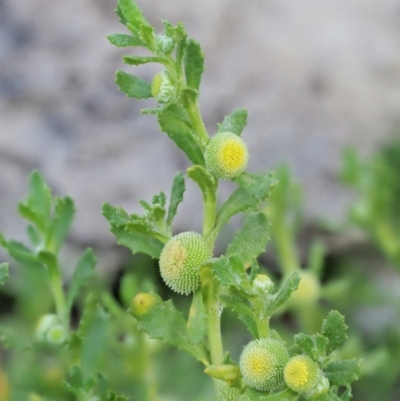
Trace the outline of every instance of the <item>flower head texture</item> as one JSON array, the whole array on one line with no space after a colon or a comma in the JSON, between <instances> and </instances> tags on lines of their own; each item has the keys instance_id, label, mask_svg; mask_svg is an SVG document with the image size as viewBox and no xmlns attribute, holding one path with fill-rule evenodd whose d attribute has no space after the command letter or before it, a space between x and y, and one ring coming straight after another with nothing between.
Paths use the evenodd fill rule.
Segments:
<instances>
[{"instance_id":1,"label":"flower head texture","mask_svg":"<svg viewBox=\"0 0 400 401\"><path fill-rule=\"evenodd\" d=\"M284 372L284 378L285 382L289 388L296 392L301 394L310 392L314 388L318 382L320 375L319 369L317 365L309 356L305 355L299 355L290 359L285 367Z\"/></svg>"},{"instance_id":2,"label":"flower head texture","mask_svg":"<svg viewBox=\"0 0 400 401\"><path fill-rule=\"evenodd\" d=\"M264 338L250 342L244 349L241 355L239 363L244 382L250 387L259 391L269 391L273 389L283 382L283 370L289 358L287 350L279 341L269 338Z\"/></svg>"},{"instance_id":3,"label":"flower head texture","mask_svg":"<svg viewBox=\"0 0 400 401\"><path fill-rule=\"evenodd\" d=\"M165 283L174 291L178 293L187 295L196 290L200 284L200 276L196 269L201 264L211 257L211 253L207 243L200 234L193 232L184 232L173 237L165 246L161 254L159 263L161 275Z\"/></svg>"},{"instance_id":4,"label":"flower head texture","mask_svg":"<svg viewBox=\"0 0 400 401\"><path fill-rule=\"evenodd\" d=\"M237 177L243 173L247 166L249 156L247 147L244 141L238 136L229 132L217 133L212 139L211 139L206 148L205 156L206 166L209 171L216 177L222 179L232 179Z\"/></svg>"}]
</instances>

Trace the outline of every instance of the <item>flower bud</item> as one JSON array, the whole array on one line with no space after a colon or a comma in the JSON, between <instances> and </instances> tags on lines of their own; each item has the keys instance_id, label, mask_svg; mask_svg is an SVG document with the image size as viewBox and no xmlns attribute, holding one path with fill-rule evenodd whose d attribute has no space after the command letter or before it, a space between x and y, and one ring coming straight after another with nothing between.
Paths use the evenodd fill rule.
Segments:
<instances>
[{"instance_id":1,"label":"flower bud","mask_svg":"<svg viewBox=\"0 0 400 401\"><path fill-rule=\"evenodd\" d=\"M67 338L68 334L67 330L64 326L60 321L57 315L53 314L48 314L41 317L37 325L36 330L36 336L39 341L48 342L52 344L62 344Z\"/></svg>"},{"instance_id":2,"label":"flower bud","mask_svg":"<svg viewBox=\"0 0 400 401\"><path fill-rule=\"evenodd\" d=\"M156 37L157 45L161 52L165 53L169 53L173 50L174 46L174 41L172 38L165 35L159 35Z\"/></svg>"},{"instance_id":3,"label":"flower bud","mask_svg":"<svg viewBox=\"0 0 400 401\"><path fill-rule=\"evenodd\" d=\"M160 103L167 103L172 100L176 92L176 88L174 83L170 75L167 71L161 71L154 76L151 87L151 92L153 97Z\"/></svg>"},{"instance_id":4,"label":"flower bud","mask_svg":"<svg viewBox=\"0 0 400 401\"><path fill-rule=\"evenodd\" d=\"M239 136L229 132L223 132L217 134L211 139L206 148L205 155L206 168L216 177L222 179L232 179L238 177L243 173L247 166L249 156L247 147L244 141Z\"/></svg>"},{"instance_id":5,"label":"flower bud","mask_svg":"<svg viewBox=\"0 0 400 401\"><path fill-rule=\"evenodd\" d=\"M313 390L317 384L319 380L321 374L318 366L309 356L305 355L299 355L294 357L289 360L284 369L284 378L285 382L290 389L300 394L307 393Z\"/></svg>"},{"instance_id":6,"label":"flower bud","mask_svg":"<svg viewBox=\"0 0 400 401\"><path fill-rule=\"evenodd\" d=\"M157 297L155 294L149 293L140 293L135 296L131 302L130 307L128 311L130 313L135 317L138 317L148 313L155 304L157 301Z\"/></svg>"},{"instance_id":7,"label":"flower bud","mask_svg":"<svg viewBox=\"0 0 400 401\"><path fill-rule=\"evenodd\" d=\"M283 371L285 366L289 359L289 355L285 347L279 341L269 338L265 338L251 341L244 349L240 358L240 369L243 376L243 381L250 387L259 391L269 391L273 389L283 382Z\"/></svg>"},{"instance_id":8,"label":"flower bud","mask_svg":"<svg viewBox=\"0 0 400 401\"><path fill-rule=\"evenodd\" d=\"M252 284L252 290L261 294L268 292L270 292L273 290L274 284L267 275L259 274L258 276L257 274Z\"/></svg>"},{"instance_id":9,"label":"flower bud","mask_svg":"<svg viewBox=\"0 0 400 401\"><path fill-rule=\"evenodd\" d=\"M212 256L208 244L200 234L193 232L185 232L175 236L167 242L162 251L159 262L161 275L165 283L174 291L178 293L187 295L196 290L200 284L200 275L196 268Z\"/></svg>"}]
</instances>

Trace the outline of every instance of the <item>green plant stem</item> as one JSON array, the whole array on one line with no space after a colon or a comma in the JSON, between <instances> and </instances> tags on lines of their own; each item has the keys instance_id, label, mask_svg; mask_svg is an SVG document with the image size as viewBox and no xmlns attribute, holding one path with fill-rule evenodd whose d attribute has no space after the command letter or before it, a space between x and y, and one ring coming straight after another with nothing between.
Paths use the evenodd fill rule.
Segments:
<instances>
[{"instance_id":1,"label":"green plant stem","mask_svg":"<svg viewBox=\"0 0 400 401\"><path fill-rule=\"evenodd\" d=\"M216 183L215 190L213 193L209 193L204 195L204 207L203 230L203 235L206 239L211 232L212 232L215 227L216 217L216 206L217 208L216 199L216 191L218 183ZM210 244L214 244L214 239L212 239Z\"/></svg>"},{"instance_id":2,"label":"green plant stem","mask_svg":"<svg viewBox=\"0 0 400 401\"><path fill-rule=\"evenodd\" d=\"M193 92L187 89L182 95L182 102L186 111L188 115L193 129L204 146L209 141L209 137L202 118L200 112L197 97Z\"/></svg>"},{"instance_id":3,"label":"green plant stem","mask_svg":"<svg viewBox=\"0 0 400 401\"><path fill-rule=\"evenodd\" d=\"M65 325L68 326L68 310L64 292L62 285L62 281L59 269L57 264L53 265L48 265L50 287L54 298L57 314Z\"/></svg>"},{"instance_id":4,"label":"green plant stem","mask_svg":"<svg viewBox=\"0 0 400 401\"><path fill-rule=\"evenodd\" d=\"M207 324L208 342L211 358L212 365L220 365L223 361L223 350L221 334L220 319L220 315L218 307L217 292L217 285L215 282L213 273L210 266L209 266L202 269L201 273L202 285L202 291L207 317ZM213 379L216 392L219 395L219 387L220 383L217 379Z\"/></svg>"}]
</instances>

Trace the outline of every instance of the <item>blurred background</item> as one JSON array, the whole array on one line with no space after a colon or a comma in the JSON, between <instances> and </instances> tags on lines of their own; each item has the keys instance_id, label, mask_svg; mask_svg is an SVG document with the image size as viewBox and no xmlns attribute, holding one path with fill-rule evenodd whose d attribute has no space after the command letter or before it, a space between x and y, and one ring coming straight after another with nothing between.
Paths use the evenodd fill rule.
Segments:
<instances>
[{"instance_id":1,"label":"blurred background","mask_svg":"<svg viewBox=\"0 0 400 401\"><path fill-rule=\"evenodd\" d=\"M361 283L370 274L379 291L397 295L383 303L348 311L348 324L366 334L348 355L358 355L364 346L380 352L370 364L370 375L374 375L395 348L400 356L400 343L387 334L385 353L376 348L381 334L400 314L395 304L399 301L400 273L390 265L400 264L370 242L369 230L343 229L356 196L340 179L344 149L350 147L368 164L386 143L394 143L400 122L400 0L338 0L331 2L316 0L291 1L287 0L213 0L137 1L152 24L162 30L162 19L174 24L184 20L189 35L201 43L206 58L200 100L204 121L210 133L216 131L217 124L235 108L248 108L248 125L243 134L250 151L249 172L261 172L288 165L293 179L302 189L301 225L297 228L295 241L301 266L305 265L310 244L316 238L323 239L327 250L321 280L328 280L345 270L349 283ZM65 259L87 246L93 247L98 255L98 271L111 278L130 262L128 250L118 247L101 212L103 201L124 207L128 212L138 212L138 199L148 200L161 189L168 194L174 174L189 167L189 161L158 128L155 118L141 115L140 109L154 106L153 100L139 101L125 98L113 81L116 69L132 72L134 68L122 65L121 54L141 54L135 49L119 50L107 42L106 35L125 31L113 12L114 0L22 1L0 0L0 230L10 238L25 239L24 224L18 217L15 204L25 197L29 172L38 168L56 195L70 195L75 201L77 213L68 242ZM200 229L201 220L200 194L189 182L184 202L180 207L175 226L175 232ZM392 393L392 397L374 399L396 400L400 383L396 375L379 395ZM134 73L150 81L159 67L136 68ZM355 297L361 304L368 299L369 287L363 287ZM272 250L265 258L265 263L278 271L276 258ZM222 184L221 201L232 187ZM360 393L364 400L369 389L362 386ZM397 182L399 169L391 175L392 182ZM400 151L391 159L400 161ZM349 178L346 183L354 184L358 180ZM340 303L333 303L333 307L340 309ZM0 249L2 259L8 259Z\"/></svg>"}]
</instances>

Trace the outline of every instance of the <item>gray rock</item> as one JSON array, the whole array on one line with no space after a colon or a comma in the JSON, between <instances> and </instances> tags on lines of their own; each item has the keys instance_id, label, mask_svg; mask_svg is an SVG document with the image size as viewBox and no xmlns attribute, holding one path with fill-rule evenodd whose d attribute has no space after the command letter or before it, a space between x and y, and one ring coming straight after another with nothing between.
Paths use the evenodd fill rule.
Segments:
<instances>
[{"instance_id":1,"label":"gray rock","mask_svg":"<svg viewBox=\"0 0 400 401\"><path fill-rule=\"evenodd\" d=\"M151 2L139 1L150 21L161 29L161 18L175 23L184 20L190 36L202 43L207 65L201 90L201 106L208 129L212 133L220 121L236 107L246 107L249 111L249 123L244 133L251 154L250 171L264 171L284 162L290 164L296 177L304 187L308 221L321 217L338 220L342 218L351 196L337 181L341 148L354 144L366 156L397 127L400 102L400 8L397 0L354 0L327 2L316 0L293 1L285 0L244 2L237 0L195 2L184 0L170 2L156 0ZM115 243L100 212L103 200L121 206L132 212L138 211L138 199L149 199L160 189L168 193L175 171L186 169L190 164L175 146L160 132L153 118L140 115L140 109L153 105L151 100L142 102L126 99L113 82L115 69L125 68L119 58L124 52L111 46L105 38L107 34L124 31L113 12L114 1L74 0L50 3L46 0L23 2L4 0L0 5L0 154L0 194L2 201L0 212L0 230L12 237L23 238L22 223L16 218L15 206L26 191L27 176L34 167L41 171L57 194L68 194L74 198L78 211L71 236L76 242L106 248ZM199 229L202 217L198 189L189 183L187 195L176 222L176 230ZM148 80L158 71L157 65L137 69L137 74ZM231 186L224 185L224 197Z\"/></svg>"}]
</instances>

